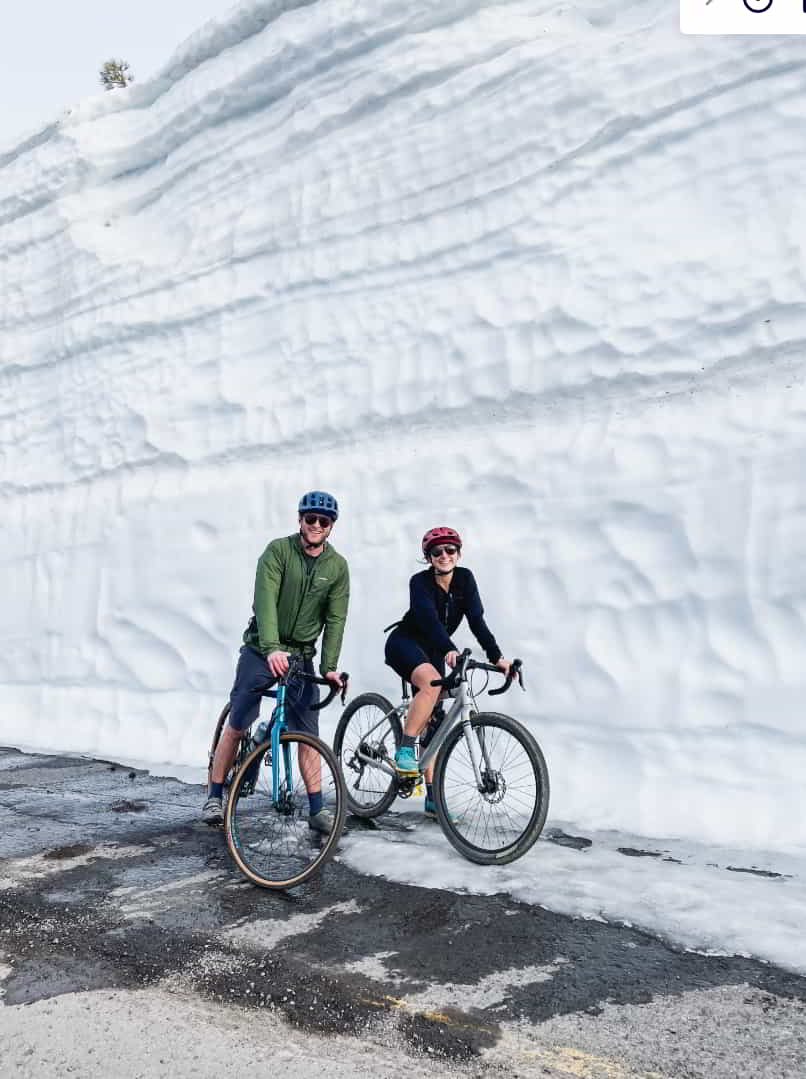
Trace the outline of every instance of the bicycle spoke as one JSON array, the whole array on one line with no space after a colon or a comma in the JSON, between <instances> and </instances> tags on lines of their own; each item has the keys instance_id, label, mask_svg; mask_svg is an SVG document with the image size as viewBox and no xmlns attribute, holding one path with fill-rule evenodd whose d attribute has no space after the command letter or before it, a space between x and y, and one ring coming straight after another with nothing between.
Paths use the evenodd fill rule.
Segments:
<instances>
[{"instance_id":1,"label":"bicycle spoke","mask_svg":"<svg viewBox=\"0 0 806 1079\"><path fill-rule=\"evenodd\" d=\"M354 723L348 729L348 737L345 737L343 752L351 758L368 738L373 737L375 744L385 749L385 740L391 733L390 728L385 732L378 728L378 721L374 710L365 707L356 714ZM349 788L353 796L372 801L385 794L388 787L388 780L383 783L384 773L367 764L353 782L349 782Z\"/></svg>"},{"instance_id":2,"label":"bicycle spoke","mask_svg":"<svg viewBox=\"0 0 806 1079\"><path fill-rule=\"evenodd\" d=\"M325 757L308 743L295 743L289 742L291 783L289 789L281 752L281 794L275 804L272 795L272 772L267 753L262 758L252 794L247 795L238 790L232 812L231 834L236 850L250 872L266 883L289 881L310 870L321 857L327 837L309 827L309 799L300 759L300 748L308 755L306 769L309 779L318 775L321 781L322 804L336 816L340 813L338 780Z\"/></svg>"},{"instance_id":3,"label":"bicycle spoke","mask_svg":"<svg viewBox=\"0 0 806 1079\"><path fill-rule=\"evenodd\" d=\"M541 793L534 763L521 739L507 727L489 720L473 728L471 733L482 778L481 790L477 780L464 732L454 745L445 763L441 780L443 805L452 821L451 828L459 838L481 853L493 853L509 850L527 834L536 813Z\"/></svg>"},{"instance_id":4,"label":"bicycle spoke","mask_svg":"<svg viewBox=\"0 0 806 1079\"><path fill-rule=\"evenodd\" d=\"M396 795L396 779L392 774L373 764L373 760L388 767L393 763L396 746L396 732L400 725L391 707L385 699L372 693L355 700L344 712L335 737L334 745L345 782L351 811L362 816L373 816L387 808Z\"/></svg>"}]
</instances>

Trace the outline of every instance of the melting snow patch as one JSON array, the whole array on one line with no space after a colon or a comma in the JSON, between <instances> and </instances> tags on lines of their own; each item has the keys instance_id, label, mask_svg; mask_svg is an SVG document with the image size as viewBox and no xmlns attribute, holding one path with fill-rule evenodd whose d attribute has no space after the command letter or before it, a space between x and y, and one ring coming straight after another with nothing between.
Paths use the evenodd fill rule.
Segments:
<instances>
[{"instance_id":1,"label":"melting snow patch","mask_svg":"<svg viewBox=\"0 0 806 1079\"><path fill-rule=\"evenodd\" d=\"M362 908L356 900L349 900L310 914L295 914L283 920L266 919L250 920L241 925L232 927L221 935L226 939L260 950L270 950L274 948L286 938L308 933L317 928L328 918L334 915L344 915L361 913Z\"/></svg>"}]
</instances>

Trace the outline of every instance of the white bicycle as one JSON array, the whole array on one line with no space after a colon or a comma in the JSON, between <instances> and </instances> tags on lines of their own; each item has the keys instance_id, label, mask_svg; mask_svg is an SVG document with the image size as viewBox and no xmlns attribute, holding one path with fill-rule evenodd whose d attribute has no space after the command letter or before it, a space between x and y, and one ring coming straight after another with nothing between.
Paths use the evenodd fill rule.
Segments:
<instances>
[{"instance_id":1,"label":"white bicycle","mask_svg":"<svg viewBox=\"0 0 806 1079\"><path fill-rule=\"evenodd\" d=\"M499 667L473 660L469 650L463 651L450 675L431 684L443 686L442 698L454 698L450 708L418 760L421 771L434 762L434 796L437 818L449 842L466 858L480 864L505 864L521 857L536 843L545 823L549 801L549 780L545 761L537 741L524 726L507 715L477 711L475 698L486 689L474 690L469 681L473 670L501 674ZM402 701L396 706L379 694L367 693L355 698L343 712L335 734L334 749L346 784L348 810L358 817L373 818L385 812L397 797L410 798L420 781L420 776L400 776L393 765L410 702L408 683L403 681ZM515 678L523 688L521 660L515 660L503 686L489 692L493 696L507 691Z\"/></svg>"}]
</instances>

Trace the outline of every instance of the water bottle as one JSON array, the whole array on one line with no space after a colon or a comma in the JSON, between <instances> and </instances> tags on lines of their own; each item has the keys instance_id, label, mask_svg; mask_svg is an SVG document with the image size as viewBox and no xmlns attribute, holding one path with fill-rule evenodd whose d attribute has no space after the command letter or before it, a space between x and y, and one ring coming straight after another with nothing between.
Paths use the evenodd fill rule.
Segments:
<instances>
[{"instance_id":1,"label":"water bottle","mask_svg":"<svg viewBox=\"0 0 806 1079\"><path fill-rule=\"evenodd\" d=\"M270 725L270 720L264 720L261 720L254 730L251 743L253 748L266 741Z\"/></svg>"}]
</instances>

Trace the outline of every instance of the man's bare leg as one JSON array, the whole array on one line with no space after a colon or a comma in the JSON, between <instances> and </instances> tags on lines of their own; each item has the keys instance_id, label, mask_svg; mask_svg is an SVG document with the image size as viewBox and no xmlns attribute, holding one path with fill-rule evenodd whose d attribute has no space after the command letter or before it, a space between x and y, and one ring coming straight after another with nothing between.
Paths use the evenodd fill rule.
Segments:
<instances>
[{"instance_id":1,"label":"man's bare leg","mask_svg":"<svg viewBox=\"0 0 806 1079\"><path fill-rule=\"evenodd\" d=\"M221 732L214 756L210 777L211 786L208 790L208 797L202 809L202 818L207 825L216 826L223 824L223 810L221 792L221 787L229 772L235 759L239 743L242 737L242 732L237 731L227 723ZM216 794L213 794L212 785L217 785Z\"/></svg>"},{"instance_id":2,"label":"man's bare leg","mask_svg":"<svg viewBox=\"0 0 806 1079\"><path fill-rule=\"evenodd\" d=\"M223 783L233 764L237 751L238 745L244 733L233 729L227 722L221 732L213 761L211 773L211 781L215 783Z\"/></svg>"},{"instance_id":3,"label":"man's bare leg","mask_svg":"<svg viewBox=\"0 0 806 1079\"><path fill-rule=\"evenodd\" d=\"M299 765L308 794L321 792L321 758L317 750L307 745L300 744L298 749Z\"/></svg>"}]
</instances>

